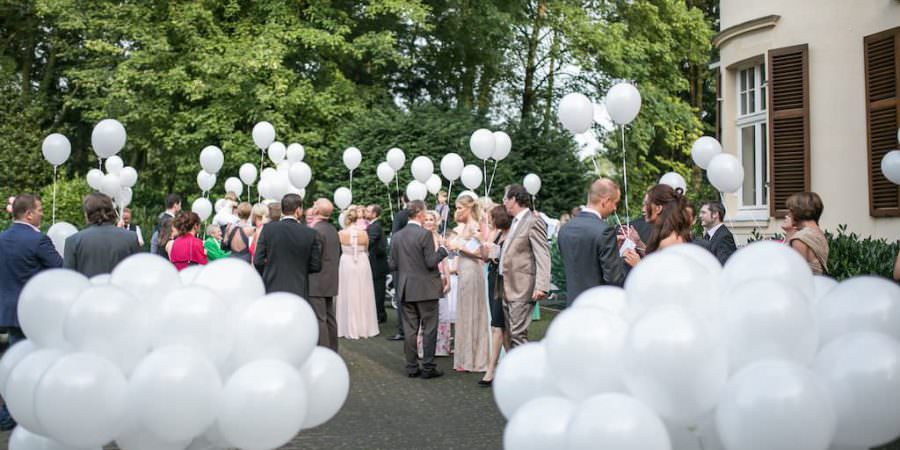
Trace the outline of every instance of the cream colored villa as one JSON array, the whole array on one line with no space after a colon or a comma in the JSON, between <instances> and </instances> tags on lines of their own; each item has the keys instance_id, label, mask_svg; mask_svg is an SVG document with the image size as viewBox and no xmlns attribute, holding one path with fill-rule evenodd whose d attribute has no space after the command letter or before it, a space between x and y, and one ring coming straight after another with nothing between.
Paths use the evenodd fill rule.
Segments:
<instances>
[{"instance_id":1,"label":"cream colored villa","mask_svg":"<svg viewBox=\"0 0 900 450\"><path fill-rule=\"evenodd\" d=\"M764 234L779 232L785 199L792 193L809 190L819 193L826 207L820 225L832 231L841 223L860 235L900 240L900 189L882 176L879 162L886 152L900 147L897 140L900 122L900 0L721 0L721 30L713 42L720 52L720 62L712 66L719 71L719 137L725 151L734 154L743 164L745 175L742 190L726 197L727 216L733 221L735 234L744 240L755 225Z\"/></svg>"}]
</instances>

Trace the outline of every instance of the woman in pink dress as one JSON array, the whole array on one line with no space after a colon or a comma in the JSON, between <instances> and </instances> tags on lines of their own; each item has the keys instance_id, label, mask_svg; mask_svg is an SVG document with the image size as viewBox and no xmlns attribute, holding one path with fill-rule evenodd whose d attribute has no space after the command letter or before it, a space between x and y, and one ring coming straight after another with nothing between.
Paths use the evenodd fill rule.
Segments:
<instances>
[{"instance_id":1,"label":"woman in pink dress","mask_svg":"<svg viewBox=\"0 0 900 450\"><path fill-rule=\"evenodd\" d=\"M191 265L203 265L208 264L203 242L196 235L199 229L200 223L200 218L196 213L189 211L180 211L174 220L174 226L178 232L178 236L172 243L171 249L169 251L169 259L179 271Z\"/></svg>"},{"instance_id":2,"label":"woman in pink dress","mask_svg":"<svg viewBox=\"0 0 900 450\"><path fill-rule=\"evenodd\" d=\"M352 206L345 212L344 223L345 228L339 232L342 251L339 267L339 283L338 294L335 301L338 336L353 339L366 338L378 335L379 331L375 303L372 273L368 257L368 237L366 231L356 223L359 218L359 208Z\"/></svg>"}]
</instances>

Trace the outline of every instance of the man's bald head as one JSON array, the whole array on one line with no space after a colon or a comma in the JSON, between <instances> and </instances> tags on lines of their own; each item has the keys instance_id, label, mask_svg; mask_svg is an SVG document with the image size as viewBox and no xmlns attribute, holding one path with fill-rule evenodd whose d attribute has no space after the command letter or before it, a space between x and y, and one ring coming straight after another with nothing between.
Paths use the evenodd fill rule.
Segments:
<instances>
[{"instance_id":1,"label":"man's bald head","mask_svg":"<svg viewBox=\"0 0 900 450\"><path fill-rule=\"evenodd\" d=\"M604 218L616 210L620 196L620 190L618 185L611 179L601 178L592 183L589 192L588 200L591 207L602 214Z\"/></svg>"},{"instance_id":2,"label":"man's bald head","mask_svg":"<svg viewBox=\"0 0 900 450\"><path fill-rule=\"evenodd\" d=\"M320 198L315 201L314 206L318 216L325 218L329 218L333 213L334 207L332 202L326 198Z\"/></svg>"}]
</instances>

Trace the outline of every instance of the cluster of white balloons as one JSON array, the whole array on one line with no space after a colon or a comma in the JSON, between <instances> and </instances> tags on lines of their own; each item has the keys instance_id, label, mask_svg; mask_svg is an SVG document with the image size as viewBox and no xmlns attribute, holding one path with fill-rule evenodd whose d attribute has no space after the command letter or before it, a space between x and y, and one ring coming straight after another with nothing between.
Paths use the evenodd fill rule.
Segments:
<instances>
[{"instance_id":1,"label":"cluster of white balloons","mask_svg":"<svg viewBox=\"0 0 900 450\"><path fill-rule=\"evenodd\" d=\"M624 126L632 122L640 111L642 101L640 93L632 83L622 82L614 85L607 92L605 99L605 107L610 117L616 124ZM586 133L594 123L594 105L588 97L580 93L570 93L563 97L558 108L558 118L565 128L574 134Z\"/></svg>"},{"instance_id":2,"label":"cluster of white balloons","mask_svg":"<svg viewBox=\"0 0 900 450\"><path fill-rule=\"evenodd\" d=\"M289 442L297 433L330 420L342 407L349 390L349 373L343 360L330 349L317 347L318 325L313 310L302 298L286 293L265 294L263 282L251 265L230 258L177 272L171 264L156 255L140 254L126 259L110 274L88 279L75 272L58 268L40 273L23 288L18 309L21 326L29 339L13 346L0 361L0 389L18 426L10 440L10 450L59 449L98 449L114 440L122 450L151 450L201 448L275 449Z\"/></svg>"},{"instance_id":3,"label":"cluster of white balloons","mask_svg":"<svg viewBox=\"0 0 900 450\"><path fill-rule=\"evenodd\" d=\"M857 277L838 283L828 277L813 276L805 261L788 247L774 242L756 242L736 252L723 268L708 251L686 243L649 256L632 271L623 288L601 286L585 292L552 322L544 340L513 349L499 364L493 391L501 412L509 419L504 436L504 448L511 450L556 448L569 449L667 450L672 448L777 449L825 450L832 446L863 448L876 447L900 437L900 287L888 280L871 276Z\"/></svg>"},{"instance_id":4,"label":"cluster of white balloons","mask_svg":"<svg viewBox=\"0 0 900 450\"><path fill-rule=\"evenodd\" d=\"M510 153L512 144L511 139L508 134L502 131L497 131L493 132L487 129L477 129L470 137L469 145L472 152L478 159L483 160L493 159L495 161L501 161L507 157Z\"/></svg>"},{"instance_id":5,"label":"cluster of white balloons","mask_svg":"<svg viewBox=\"0 0 900 450\"><path fill-rule=\"evenodd\" d=\"M239 172L240 179L234 181L240 181L249 186L255 182L258 174L259 180L257 188L261 197L270 201L280 201L284 195L291 193L305 196L305 189L311 181L312 175L311 167L303 161L305 157L305 149L300 143L293 143L286 146L282 143L275 141L275 130L271 123L263 121L256 124L252 131L252 138L262 154L266 154L275 167L262 169L261 173L257 173L256 167L252 164L246 163L241 166Z\"/></svg>"},{"instance_id":6,"label":"cluster of white balloons","mask_svg":"<svg viewBox=\"0 0 900 450\"><path fill-rule=\"evenodd\" d=\"M723 193L735 193L741 188L744 177L743 167L734 155L722 152L722 147L718 140L709 136L702 136L693 143L691 150L692 160L701 168L707 170L707 176L711 184L719 191Z\"/></svg>"}]
</instances>

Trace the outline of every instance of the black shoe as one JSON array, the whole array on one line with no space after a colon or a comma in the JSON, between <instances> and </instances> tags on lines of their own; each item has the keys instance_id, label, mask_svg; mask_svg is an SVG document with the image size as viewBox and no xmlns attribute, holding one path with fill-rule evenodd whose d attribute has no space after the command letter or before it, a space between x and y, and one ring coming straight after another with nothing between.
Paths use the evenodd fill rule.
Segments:
<instances>
[{"instance_id":1,"label":"black shoe","mask_svg":"<svg viewBox=\"0 0 900 450\"><path fill-rule=\"evenodd\" d=\"M388 340L393 341L400 341L405 340L405 336L403 335L398 334L396 335L387 337Z\"/></svg>"},{"instance_id":2,"label":"black shoe","mask_svg":"<svg viewBox=\"0 0 900 450\"><path fill-rule=\"evenodd\" d=\"M378 323L381 324L386 322L387 320L387 319L383 317L379 317L381 318L378 318Z\"/></svg>"},{"instance_id":3,"label":"black shoe","mask_svg":"<svg viewBox=\"0 0 900 450\"><path fill-rule=\"evenodd\" d=\"M5 403L0 409L0 431L10 431L14 429L17 425L16 421L12 417L9 412Z\"/></svg>"},{"instance_id":4,"label":"black shoe","mask_svg":"<svg viewBox=\"0 0 900 450\"><path fill-rule=\"evenodd\" d=\"M492 381L494 380L485 380L481 379L483 380L479 380L478 384L483 387L491 387L492 385Z\"/></svg>"},{"instance_id":5,"label":"black shoe","mask_svg":"<svg viewBox=\"0 0 900 450\"><path fill-rule=\"evenodd\" d=\"M444 375L444 373L438 369L433 369L431 370L427 370L422 372L420 376L423 379L427 379L436 378L440 377Z\"/></svg>"},{"instance_id":6,"label":"black shoe","mask_svg":"<svg viewBox=\"0 0 900 450\"><path fill-rule=\"evenodd\" d=\"M411 373L407 373L407 376L410 378L416 378L422 376L423 376L423 372L420 370L416 370L416 371Z\"/></svg>"}]
</instances>

